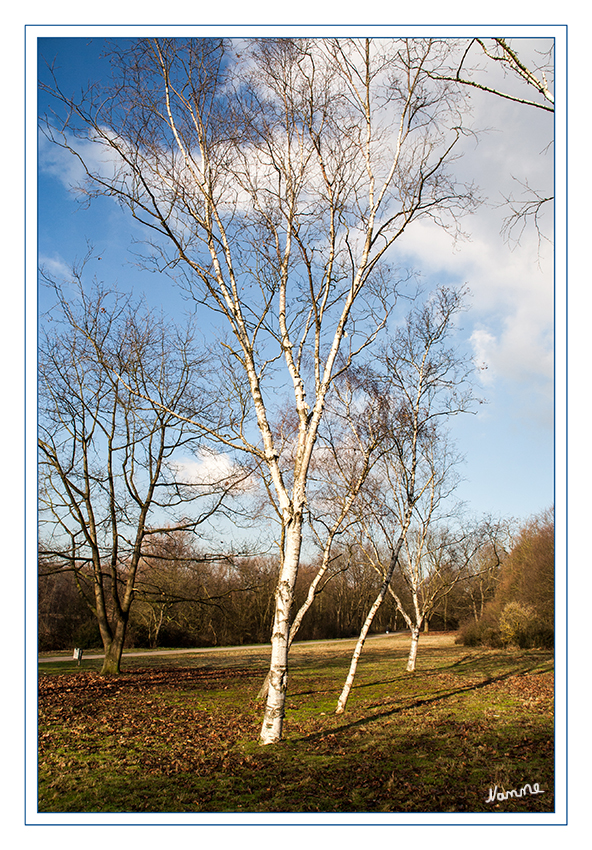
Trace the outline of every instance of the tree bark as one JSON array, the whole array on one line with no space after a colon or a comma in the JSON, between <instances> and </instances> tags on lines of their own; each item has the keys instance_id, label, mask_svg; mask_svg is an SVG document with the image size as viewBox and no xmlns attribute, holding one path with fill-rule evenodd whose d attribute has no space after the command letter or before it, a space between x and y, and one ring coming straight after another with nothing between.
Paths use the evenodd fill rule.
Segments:
<instances>
[{"instance_id":1,"label":"tree bark","mask_svg":"<svg viewBox=\"0 0 592 850\"><path fill-rule=\"evenodd\" d=\"M348 675L337 704L336 714L343 713L354 681L358 661L375 614L383 601L386 591L386 587L384 593L381 591L373 604L361 630L352 658Z\"/></svg>"},{"instance_id":2,"label":"tree bark","mask_svg":"<svg viewBox=\"0 0 592 850\"><path fill-rule=\"evenodd\" d=\"M419 626L416 626L411 629L411 644L406 668L407 672L414 672L415 670L418 645L420 630Z\"/></svg>"},{"instance_id":3,"label":"tree bark","mask_svg":"<svg viewBox=\"0 0 592 850\"><path fill-rule=\"evenodd\" d=\"M375 615L389 590L392 578L399 559L400 552L406 537L411 520L413 507L411 497L406 511L401 532L391 557L391 561L378 595L373 604L362 628L351 662L347 678L337 704L336 715L344 712L355 675L358 661L364 645L366 637Z\"/></svg>"},{"instance_id":4,"label":"tree bark","mask_svg":"<svg viewBox=\"0 0 592 850\"><path fill-rule=\"evenodd\" d=\"M298 514L292 518L286 531L286 541L283 562L276 592L276 603L271 642L271 658L268 682L267 700L259 742L264 745L276 743L282 738L283 724L285 713L285 700L287 687L290 620L290 612L300 556L302 533L302 515Z\"/></svg>"},{"instance_id":5,"label":"tree bark","mask_svg":"<svg viewBox=\"0 0 592 850\"><path fill-rule=\"evenodd\" d=\"M119 675L127 622L119 619L116 625L115 632L110 641L104 643L105 655L101 671L101 675Z\"/></svg>"}]
</instances>

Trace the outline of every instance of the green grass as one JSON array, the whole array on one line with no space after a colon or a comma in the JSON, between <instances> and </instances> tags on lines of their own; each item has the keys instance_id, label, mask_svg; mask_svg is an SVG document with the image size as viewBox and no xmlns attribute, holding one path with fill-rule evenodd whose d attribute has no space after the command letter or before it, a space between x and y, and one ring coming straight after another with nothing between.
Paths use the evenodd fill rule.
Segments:
<instances>
[{"instance_id":1,"label":"green grass","mask_svg":"<svg viewBox=\"0 0 592 850\"><path fill-rule=\"evenodd\" d=\"M421 639L416 673L405 673L406 639L399 635L368 640L345 714L333 714L349 663L353 641L295 645L292 650L284 742L263 748L257 742L263 711L255 698L267 669L268 649L128 658L122 676L104 680L84 662L80 669L72 661L40 665L39 774L39 811L51 812L553 812L553 660L550 652L486 650L455 646L451 636L430 635ZM490 786L508 790L538 782L543 794L486 804Z\"/></svg>"}]
</instances>

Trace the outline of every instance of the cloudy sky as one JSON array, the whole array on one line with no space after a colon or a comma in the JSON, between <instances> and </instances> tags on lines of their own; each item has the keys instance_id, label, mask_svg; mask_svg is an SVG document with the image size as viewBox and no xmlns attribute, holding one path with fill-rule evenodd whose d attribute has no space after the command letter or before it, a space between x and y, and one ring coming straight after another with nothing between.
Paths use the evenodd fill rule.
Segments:
<instances>
[{"instance_id":1,"label":"cloudy sky","mask_svg":"<svg viewBox=\"0 0 592 850\"><path fill-rule=\"evenodd\" d=\"M460 473L465 477L457 493L475 515L490 514L523 519L552 505L554 497L554 382L554 297L564 300L563 281L554 290L554 256L552 244L552 212L548 209L541 222L542 236L528 226L517 245L504 239L502 229L509 210L503 199L520 197L525 183L546 195L552 194L554 178L553 114L477 92L472 97L474 126L487 129L478 142L466 140L464 157L456 166L458 173L476 181L486 202L463 224L468 238L456 241L433 225L416 222L397 245L397 260L419 270L428 289L441 283L469 286L471 310L463 317L463 332L480 365L478 394L487 399L475 415L454 421L453 434L466 461ZM38 205L38 261L53 273L59 274L85 255L89 241L100 258L100 278L145 293L149 302L173 311L184 307L180 293L157 276L143 274L132 264L131 239L143 237L114 202L103 198L86 210L81 209L70 189L78 176L75 162L41 137L39 142ZM49 62L55 59L66 90L74 91L103 72L99 57L102 44L91 26L84 38L47 39L41 44L41 52ZM537 51L548 50L549 40L515 39L514 45L527 62L537 60Z\"/></svg>"},{"instance_id":2,"label":"cloudy sky","mask_svg":"<svg viewBox=\"0 0 592 850\"><path fill-rule=\"evenodd\" d=\"M504 223L510 212L504 201L508 198L521 199L526 184L546 196L553 194L554 149L552 143L554 128L553 114L500 99L482 92L472 96L475 126L493 128L481 136L478 145L469 144L463 163L458 164L463 173L474 177L487 201L464 225L469 239L454 243L443 231L421 225L409 230L403 245L428 279L466 282L471 292L471 310L464 322L479 369L481 391L487 402L476 415L456 422L454 429L461 452L467 457L459 494L477 511L524 517L553 504L554 466L554 283L553 212L550 203L540 221L541 235L530 225L522 233L519 244L504 237ZM524 55L533 55L540 45L516 40ZM565 297L560 280L557 298Z\"/></svg>"}]
</instances>

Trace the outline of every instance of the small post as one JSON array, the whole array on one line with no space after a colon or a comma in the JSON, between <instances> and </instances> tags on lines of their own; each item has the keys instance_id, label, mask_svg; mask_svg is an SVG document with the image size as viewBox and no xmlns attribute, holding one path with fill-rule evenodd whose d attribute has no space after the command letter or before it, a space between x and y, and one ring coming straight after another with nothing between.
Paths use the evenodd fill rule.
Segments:
<instances>
[{"instance_id":1,"label":"small post","mask_svg":"<svg viewBox=\"0 0 592 850\"><path fill-rule=\"evenodd\" d=\"M74 651L73 655L73 659L77 660L77 666L80 666L81 664L82 657L83 653L83 649L81 648L75 648Z\"/></svg>"}]
</instances>

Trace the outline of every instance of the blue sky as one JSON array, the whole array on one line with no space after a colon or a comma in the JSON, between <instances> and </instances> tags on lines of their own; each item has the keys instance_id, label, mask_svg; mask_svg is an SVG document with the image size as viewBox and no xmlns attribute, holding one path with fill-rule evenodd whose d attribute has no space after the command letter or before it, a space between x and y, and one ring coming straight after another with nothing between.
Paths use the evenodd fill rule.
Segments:
<instances>
[{"instance_id":1,"label":"blue sky","mask_svg":"<svg viewBox=\"0 0 592 850\"><path fill-rule=\"evenodd\" d=\"M543 150L553 137L553 116L478 92L473 98L476 125L491 127L477 147L469 143L458 171L477 180L489 202L465 223L470 239L456 243L433 225L415 224L397 247L397 260L418 269L428 289L443 283L468 286L472 294L470 312L463 317L463 338L483 366L477 393L488 399L475 415L455 419L452 434L466 460L460 471L464 479L457 492L472 513L525 518L552 505L554 480L553 405L553 249L545 240L540 246L535 231L527 230L518 246L508 246L500 232L507 210L500 206L504 196L521 191L516 180L527 181L535 188L547 191L553 185L553 150ZM86 254L88 242L102 260L92 259L88 268L102 280L145 295L149 303L173 313L186 307L180 292L169 279L140 270L134 261L132 239L142 239L142 232L112 200L100 199L84 210L67 186L76 178L75 164L41 137L39 144L38 203L38 251L40 264L57 275ZM105 72L99 56L103 46L88 27L90 37L45 39L39 51L50 61L55 59L64 88L73 92ZM514 44L525 57L544 45L517 40ZM550 234L552 222L548 213L542 227ZM561 280L557 296L564 299Z\"/></svg>"}]
</instances>

